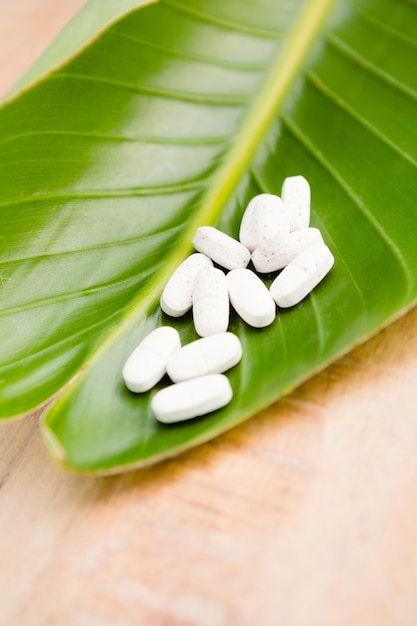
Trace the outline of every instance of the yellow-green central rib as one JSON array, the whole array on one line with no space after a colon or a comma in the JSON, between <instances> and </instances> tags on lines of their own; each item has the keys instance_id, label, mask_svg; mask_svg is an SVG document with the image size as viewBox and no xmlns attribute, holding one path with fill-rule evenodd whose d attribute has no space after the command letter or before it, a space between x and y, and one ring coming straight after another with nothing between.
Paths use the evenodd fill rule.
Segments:
<instances>
[{"instance_id":1,"label":"yellow-green central rib","mask_svg":"<svg viewBox=\"0 0 417 626\"><path fill-rule=\"evenodd\" d=\"M145 308L155 302L156 292L166 284L168 278L178 265L179 259L185 258L190 251L192 238L197 227L203 224L212 224L219 215L238 184L243 174L249 165L262 138L265 134L307 55L316 36L335 0L309 0L307 5L288 40L284 53L279 53L263 86L249 111L238 139L230 149L225 158L224 164L213 178L209 189L202 201L201 208L185 230L180 244L167 259L162 270L156 274L151 284L141 292L128 308L118 327L114 329L92 357L90 363L94 362L105 348L115 340L124 325L130 318L137 318L137 310Z\"/></svg>"},{"instance_id":2,"label":"yellow-green central rib","mask_svg":"<svg viewBox=\"0 0 417 626\"><path fill-rule=\"evenodd\" d=\"M189 230L193 232L197 224L214 222L222 210L251 161L260 142L270 125L278 109L302 65L318 32L335 0L310 0L293 31L283 54L280 52L264 85L249 111L238 141L234 143L225 160L225 164L213 178L209 191L203 200L202 207Z\"/></svg>"},{"instance_id":3,"label":"yellow-green central rib","mask_svg":"<svg viewBox=\"0 0 417 626\"><path fill-rule=\"evenodd\" d=\"M309 0L288 40L284 53L280 51L263 86L249 111L239 136L226 155L224 164L213 177L207 193L203 198L201 208L185 230L181 243L167 261L162 271L157 274L152 287L144 292L137 303L143 305L149 298L150 302L154 299L154 288L158 285L164 285L177 266L180 258L185 258L191 248L191 241L197 227L214 222L221 212L234 191L253 158L261 140L266 133L290 87L298 73L335 0Z\"/></svg>"}]
</instances>

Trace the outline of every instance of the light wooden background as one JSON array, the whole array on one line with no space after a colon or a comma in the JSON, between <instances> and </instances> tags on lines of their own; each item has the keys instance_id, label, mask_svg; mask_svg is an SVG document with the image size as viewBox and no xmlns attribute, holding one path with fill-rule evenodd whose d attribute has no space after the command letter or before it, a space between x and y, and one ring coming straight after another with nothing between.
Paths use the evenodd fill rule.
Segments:
<instances>
[{"instance_id":1,"label":"light wooden background","mask_svg":"<svg viewBox=\"0 0 417 626\"><path fill-rule=\"evenodd\" d=\"M54 466L40 442L36 416L0 427L0 625L10 626L417 626L417 311L413 311L283 400L230 433L171 462L147 470L102 480L66 475ZM83 0L2 0L0 7L0 90L4 91L58 31Z\"/></svg>"}]
</instances>

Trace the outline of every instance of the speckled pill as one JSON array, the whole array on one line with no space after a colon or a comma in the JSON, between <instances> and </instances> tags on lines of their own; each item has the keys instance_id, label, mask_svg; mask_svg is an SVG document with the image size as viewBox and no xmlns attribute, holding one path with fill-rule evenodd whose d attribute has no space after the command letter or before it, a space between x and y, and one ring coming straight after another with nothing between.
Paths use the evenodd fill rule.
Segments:
<instances>
[{"instance_id":1,"label":"speckled pill","mask_svg":"<svg viewBox=\"0 0 417 626\"><path fill-rule=\"evenodd\" d=\"M288 215L282 200L278 196L270 194L262 194L258 199L254 206L252 216L252 222L255 233L255 238L261 248L265 250L274 250L289 236L290 228Z\"/></svg>"},{"instance_id":2,"label":"speckled pill","mask_svg":"<svg viewBox=\"0 0 417 626\"><path fill-rule=\"evenodd\" d=\"M239 267L246 267L250 260L250 252L244 245L216 228L209 226L204 226L197 229L192 241L195 248L200 252L206 255L223 268L230 270Z\"/></svg>"},{"instance_id":3,"label":"speckled pill","mask_svg":"<svg viewBox=\"0 0 417 626\"><path fill-rule=\"evenodd\" d=\"M334 263L334 257L327 246L319 243L309 247L294 259L290 264L286 266L273 282L270 288L271 296L279 307L284 308L291 307L298 303L309 294L312 290L326 275L330 270Z\"/></svg>"},{"instance_id":4,"label":"speckled pill","mask_svg":"<svg viewBox=\"0 0 417 626\"><path fill-rule=\"evenodd\" d=\"M266 193L257 195L250 201L242 219L239 234L239 239L251 252L260 246L267 250L276 248L277 245L288 236L290 229L288 215L281 198L275 195Z\"/></svg>"},{"instance_id":5,"label":"speckled pill","mask_svg":"<svg viewBox=\"0 0 417 626\"><path fill-rule=\"evenodd\" d=\"M258 201L264 197L269 196L269 194L259 194L251 199L246 208L242 217L239 233L239 241L251 252L259 245L257 239L253 222L253 210Z\"/></svg>"},{"instance_id":6,"label":"speckled pill","mask_svg":"<svg viewBox=\"0 0 417 626\"><path fill-rule=\"evenodd\" d=\"M321 233L317 228L310 227L301 229L291 232L287 238L274 250L265 250L259 247L254 250L251 257L254 266L257 272L262 273L274 272L283 268L293 261L303 250L317 243L324 243Z\"/></svg>"}]
</instances>

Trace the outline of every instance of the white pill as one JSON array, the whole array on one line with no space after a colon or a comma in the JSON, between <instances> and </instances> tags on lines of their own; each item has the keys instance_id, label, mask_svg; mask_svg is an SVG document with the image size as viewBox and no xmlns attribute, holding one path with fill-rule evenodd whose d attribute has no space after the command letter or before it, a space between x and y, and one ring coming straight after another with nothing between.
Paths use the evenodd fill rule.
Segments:
<instances>
[{"instance_id":1,"label":"white pill","mask_svg":"<svg viewBox=\"0 0 417 626\"><path fill-rule=\"evenodd\" d=\"M290 228L288 215L282 200L277 196L270 194L263 194L257 197L257 202L253 205L252 222L255 234L255 239L260 247L266 250L274 250L289 236Z\"/></svg>"},{"instance_id":2,"label":"white pill","mask_svg":"<svg viewBox=\"0 0 417 626\"><path fill-rule=\"evenodd\" d=\"M192 241L195 248L200 252L205 254L218 264L227 269L231 269L239 267L246 267L250 260L250 252L243 244L215 228L210 226L204 226L197 229Z\"/></svg>"},{"instance_id":3,"label":"white pill","mask_svg":"<svg viewBox=\"0 0 417 626\"><path fill-rule=\"evenodd\" d=\"M244 214L241 223L239 235L240 240L251 252L259 246L267 249L274 248L284 239L289 235L289 221L287 212L281 199L275 195L266 193L257 195L250 201Z\"/></svg>"},{"instance_id":4,"label":"white pill","mask_svg":"<svg viewBox=\"0 0 417 626\"><path fill-rule=\"evenodd\" d=\"M242 244L251 252L258 246L258 243L253 222L253 210L256 203L264 196L268 196L270 194L259 194L251 199L246 208L241 221L239 233L239 239Z\"/></svg>"},{"instance_id":5,"label":"white pill","mask_svg":"<svg viewBox=\"0 0 417 626\"><path fill-rule=\"evenodd\" d=\"M274 250L265 250L260 247L256 248L252 254L252 261L256 270L260 273L264 273L273 272L282 269L298 256L304 250L314 244L319 243L324 243L321 233L317 228L310 227L301 229L291 232L287 238Z\"/></svg>"},{"instance_id":6,"label":"white pill","mask_svg":"<svg viewBox=\"0 0 417 626\"><path fill-rule=\"evenodd\" d=\"M143 340L135 349L131 354L124 365L122 374L126 385L129 390L137 393L147 391L153 387L163 376L166 372L166 365L168 360L173 353L180 349L181 345L179 333L176 329L168 326L164 326L155 329L148 335Z\"/></svg>"},{"instance_id":7,"label":"white pill","mask_svg":"<svg viewBox=\"0 0 417 626\"><path fill-rule=\"evenodd\" d=\"M235 310L246 323L254 327L259 328L270 325L275 320L276 310L275 303L267 288L259 277L253 271L246 269L235 269L228 273L226 277L228 285L230 301Z\"/></svg>"},{"instance_id":8,"label":"white pill","mask_svg":"<svg viewBox=\"0 0 417 626\"><path fill-rule=\"evenodd\" d=\"M315 244L305 250L298 256L279 274L270 287L270 293L278 306L284 308L293 306L299 302L310 293L313 288L320 282L329 271L334 263L334 258L328 247L323 244Z\"/></svg>"},{"instance_id":9,"label":"white pill","mask_svg":"<svg viewBox=\"0 0 417 626\"><path fill-rule=\"evenodd\" d=\"M165 287L160 300L160 305L163 311L167 314L174 317L178 317L186 313L192 306L192 288L195 277L199 270L205 267L212 267L214 263L205 255L200 253L196 253L191 255L182 263L178 267L173 273Z\"/></svg>"},{"instance_id":10,"label":"white pill","mask_svg":"<svg viewBox=\"0 0 417 626\"><path fill-rule=\"evenodd\" d=\"M239 339L235 334L228 332L208 336L190 343L184 346L170 357L167 364L167 372L172 381L176 383L199 376L215 373L222 373L229 369L238 363L242 356L242 347Z\"/></svg>"},{"instance_id":11,"label":"white pill","mask_svg":"<svg viewBox=\"0 0 417 626\"><path fill-rule=\"evenodd\" d=\"M310 215L311 193L308 181L302 176L293 176L285 179L282 188L281 194L282 200L288 213L290 225L290 230L293 231L303 228L308 228L310 221Z\"/></svg>"},{"instance_id":12,"label":"white pill","mask_svg":"<svg viewBox=\"0 0 417 626\"><path fill-rule=\"evenodd\" d=\"M159 421L165 423L171 423L189 419L209 413L222 407L229 403L233 395L232 389L226 376L222 374L209 374L169 386L157 392L151 402L152 410Z\"/></svg>"},{"instance_id":13,"label":"white pill","mask_svg":"<svg viewBox=\"0 0 417 626\"><path fill-rule=\"evenodd\" d=\"M224 273L220 269L214 268L204 268L199 271L194 280L192 293L193 307L193 317L196 333L202 337L227 331L229 320L229 301L226 277Z\"/></svg>"}]
</instances>

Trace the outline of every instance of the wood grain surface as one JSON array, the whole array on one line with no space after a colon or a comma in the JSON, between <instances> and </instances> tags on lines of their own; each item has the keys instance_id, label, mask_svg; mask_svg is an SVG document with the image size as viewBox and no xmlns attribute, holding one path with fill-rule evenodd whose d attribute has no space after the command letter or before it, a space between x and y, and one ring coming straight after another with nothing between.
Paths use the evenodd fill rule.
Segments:
<instances>
[{"instance_id":1,"label":"wood grain surface","mask_svg":"<svg viewBox=\"0 0 417 626\"><path fill-rule=\"evenodd\" d=\"M417 311L413 311L298 389L295 393L217 440L154 468L104 480L67 475L53 465L40 440L37 415L0 427L0 625L10 626L417 626ZM0 4L0 90L5 91L83 2L79 0L16 0Z\"/></svg>"}]
</instances>

